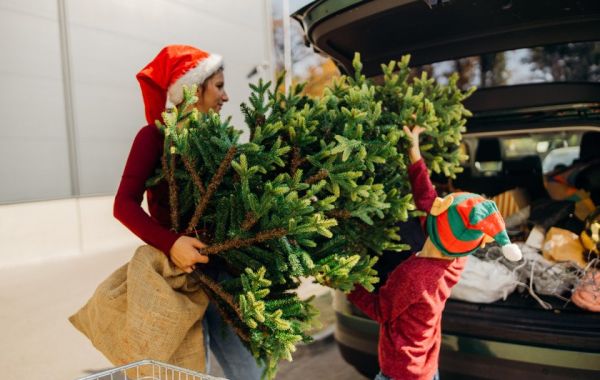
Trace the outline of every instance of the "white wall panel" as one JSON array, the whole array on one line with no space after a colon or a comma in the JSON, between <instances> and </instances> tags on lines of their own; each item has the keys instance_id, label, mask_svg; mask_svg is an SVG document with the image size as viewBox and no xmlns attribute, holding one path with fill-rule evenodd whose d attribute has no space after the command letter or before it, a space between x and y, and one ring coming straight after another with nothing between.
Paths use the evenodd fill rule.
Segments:
<instances>
[{"instance_id":1,"label":"white wall panel","mask_svg":"<svg viewBox=\"0 0 600 380\"><path fill-rule=\"evenodd\" d=\"M135 75L166 44L190 44L224 56L226 64L226 87L231 100L223 109L223 115L231 115L236 126L243 127L238 105L249 95L247 74L257 66L267 63L265 0L127 0L64 0L66 4L67 36L71 78L63 78L73 91L73 106L76 161L71 162L78 170L80 193L85 195L114 193L131 143L136 132L144 123L143 103ZM3 53L0 62L0 115L0 178L4 179L0 192L0 203L72 197L71 184L63 81L57 0L0 0L0 48ZM259 79L255 75L250 81Z\"/></svg>"},{"instance_id":2,"label":"white wall panel","mask_svg":"<svg viewBox=\"0 0 600 380\"><path fill-rule=\"evenodd\" d=\"M133 137L145 121L141 96L135 74L156 55L161 48L168 44L188 44L223 55L225 59L226 88L232 100L223 109L223 115L232 115L235 124L241 126L242 118L239 112L239 103L249 95L247 74L256 66L265 63L267 52L263 0L240 1L236 0L206 1L163 0L97 1L69 0L68 12L74 97L75 126L77 130L80 185L82 194L114 193Z\"/></svg>"},{"instance_id":3,"label":"white wall panel","mask_svg":"<svg viewBox=\"0 0 600 380\"><path fill-rule=\"evenodd\" d=\"M113 198L133 137L145 121L142 100L135 74L166 44L189 44L224 55L226 64L226 88L232 101L223 108L223 115L232 115L235 125L241 126L239 103L249 95L247 74L255 67L268 62L267 31L265 16L265 0L214 0L209 1L187 0L66 0L66 27L69 61L63 62L57 0L0 0L0 116L0 267L9 267L64 257L92 254L125 248L128 253L140 241L112 217ZM76 161L70 162L65 103L64 82L72 88ZM79 185L82 195L107 194L101 197L79 197L71 192L70 163L78 167ZM70 65L70 77L62 78L66 62ZM56 198L72 198L42 202L22 202Z\"/></svg>"},{"instance_id":4,"label":"white wall panel","mask_svg":"<svg viewBox=\"0 0 600 380\"><path fill-rule=\"evenodd\" d=\"M70 196L70 181L65 119L65 113L56 0L44 0L12 1L0 0L0 50L2 54L0 61L0 175L2 181L0 188L0 203L66 197Z\"/></svg>"}]
</instances>

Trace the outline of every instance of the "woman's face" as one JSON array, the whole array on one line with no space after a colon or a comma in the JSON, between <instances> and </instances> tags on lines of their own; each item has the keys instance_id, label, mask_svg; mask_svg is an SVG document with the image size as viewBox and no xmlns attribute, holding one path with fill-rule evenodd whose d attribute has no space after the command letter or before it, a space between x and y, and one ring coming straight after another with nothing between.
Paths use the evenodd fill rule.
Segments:
<instances>
[{"instance_id":1,"label":"woman's face","mask_svg":"<svg viewBox=\"0 0 600 380\"><path fill-rule=\"evenodd\" d=\"M196 104L196 108L201 112L205 113L212 109L215 112L219 113L223 104L229 100L229 99L224 87L224 77L223 70L219 70L205 81L204 85L198 87L198 101Z\"/></svg>"}]
</instances>

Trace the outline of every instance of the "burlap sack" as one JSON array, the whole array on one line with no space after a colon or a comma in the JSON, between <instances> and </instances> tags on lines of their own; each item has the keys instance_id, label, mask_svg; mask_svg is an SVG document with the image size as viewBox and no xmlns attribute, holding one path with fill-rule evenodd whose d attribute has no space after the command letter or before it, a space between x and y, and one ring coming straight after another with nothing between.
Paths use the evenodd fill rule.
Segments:
<instances>
[{"instance_id":1,"label":"burlap sack","mask_svg":"<svg viewBox=\"0 0 600 380\"><path fill-rule=\"evenodd\" d=\"M138 248L130 262L116 271L101 283L88 303L69 319L74 326L91 340L92 344L117 366L143 359L153 359L201 372L205 370L205 355L202 326L202 321L208 302L208 297L185 273L173 265L163 253L150 246L143 246Z\"/></svg>"}]
</instances>

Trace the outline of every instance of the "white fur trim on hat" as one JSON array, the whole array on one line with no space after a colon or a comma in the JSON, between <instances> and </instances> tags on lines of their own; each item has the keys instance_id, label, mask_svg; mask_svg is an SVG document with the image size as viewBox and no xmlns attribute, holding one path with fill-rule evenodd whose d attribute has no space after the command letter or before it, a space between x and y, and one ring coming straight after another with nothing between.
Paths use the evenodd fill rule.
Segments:
<instances>
[{"instance_id":1,"label":"white fur trim on hat","mask_svg":"<svg viewBox=\"0 0 600 380\"><path fill-rule=\"evenodd\" d=\"M189 70L172 84L168 89L167 108L177 105L183 101L183 86L200 85L209 77L223 67L223 57L217 54L211 54L206 58L199 62L194 68Z\"/></svg>"},{"instance_id":2,"label":"white fur trim on hat","mask_svg":"<svg viewBox=\"0 0 600 380\"><path fill-rule=\"evenodd\" d=\"M506 245L502 246L502 252L505 258L511 261L518 261L522 259L522 253L518 245L514 244L515 243L511 243Z\"/></svg>"}]
</instances>

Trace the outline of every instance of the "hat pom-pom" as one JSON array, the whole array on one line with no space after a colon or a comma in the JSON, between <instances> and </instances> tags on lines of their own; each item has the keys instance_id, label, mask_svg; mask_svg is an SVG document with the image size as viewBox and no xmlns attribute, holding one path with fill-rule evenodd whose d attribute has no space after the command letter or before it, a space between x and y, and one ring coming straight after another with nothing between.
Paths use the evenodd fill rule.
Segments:
<instances>
[{"instance_id":1,"label":"hat pom-pom","mask_svg":"<svg viewBox=\"0 0 600 380\"><path fill-rule=\"evenodd\" d=\"M511 261L518 261L522 259L522 253L520 249L516 244L512 243L502 246L502 252L505 258Z\"/></svg>"}]
</instances>

